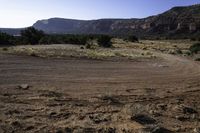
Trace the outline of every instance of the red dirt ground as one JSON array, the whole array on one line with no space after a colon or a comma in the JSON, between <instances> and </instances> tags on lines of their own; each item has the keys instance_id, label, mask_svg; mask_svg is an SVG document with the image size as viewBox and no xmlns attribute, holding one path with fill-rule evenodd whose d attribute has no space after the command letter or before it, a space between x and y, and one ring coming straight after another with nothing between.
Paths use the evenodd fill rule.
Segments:
<instances>
[{"instance_id":1,"label":"red dirt ground","mask_svg":"<svg viewBox=\"0 0 200 133\"><path fill-rule=\"evenodd\" d=\"M70 58L60 59L49 59L26 56L21 56L2 54L0 56L0 132L14 132L18 133L27 132L96 132L104 133L111 132L122 132L126 133L131 132L139 132L146 133L146 130L153 132L152 130L161 130L161 132L177 132L190 133L198 131L200 127L200 65L196 62L189 60L185 58L166 54L157 54L163 59L158 59L141 61L137 61L123 60L125 61L74 59ZM145 116L145 120L137 120L137 115L141 116ZM18 87L22 84L29 84L29 88ZM155 120L149 122L146 117Z\"/></svg>"}]
</instances>

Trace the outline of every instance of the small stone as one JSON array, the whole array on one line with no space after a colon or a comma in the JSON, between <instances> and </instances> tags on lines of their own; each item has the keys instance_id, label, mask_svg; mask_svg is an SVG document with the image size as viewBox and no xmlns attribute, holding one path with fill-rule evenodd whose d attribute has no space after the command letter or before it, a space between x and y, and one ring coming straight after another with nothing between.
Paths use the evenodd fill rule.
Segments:
<instances>
[{"instance_id":1,"label":"small stone","mask_svg":"<svg viewBox=\"0 0 200 133\"><path fill-rule=\"evenodd\" d=\"M191 117L191 119L196 120L194 119L198 119L198 115L196 114L192 114Z\"/></svg>"},{"instance_id":2,"label":"small stone","mask_svg":"<svg viewBox=\"0 0 200 133\"><path fill-rule=\"evenodd\" d=\"M25 90L29 89L30 86L27 84L22 84L18 86L18 89L22 89Z\"/></svg>"},{"instance_id":3,"label":"small stone","mask_svg":"<svg viewBox=\"0 0 200 133\"><path fill-rule=\"evenodd\" d=\"M155 112L154 110L150 110L149 112L152 116L153 114L154 116Z\"/></svg>"},{"instance_id":4,"label":"small stone","mask_svg":"<svg viewBox=\"0 0 200 133\"><path fill-rule=\"evenodd\" d=\"M158 117L163 115L157 111L153 110L150 110L149 113L155 117Z\"/></svg>"}]
</instances>

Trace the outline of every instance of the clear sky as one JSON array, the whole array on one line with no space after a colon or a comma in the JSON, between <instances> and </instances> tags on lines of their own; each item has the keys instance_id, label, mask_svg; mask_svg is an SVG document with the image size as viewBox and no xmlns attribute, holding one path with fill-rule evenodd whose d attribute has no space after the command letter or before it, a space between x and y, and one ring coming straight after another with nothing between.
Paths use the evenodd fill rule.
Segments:
<instances>
[{"instance_id":1,"label":"clear sky","mask_svg":"<svg viewBox=\"0 0 200 133\"><path fill-rule=\"evenodd\" d=\"M13 28L25 27L30 26L36 21L40 19L45 19L54 17L58 17L76 19L82 19L86 20L104 18L141 18L161 13L175 6L180 6L196 4L200 4L200 0L0 0L0 27Z\"/></svg>"}]
</instances>

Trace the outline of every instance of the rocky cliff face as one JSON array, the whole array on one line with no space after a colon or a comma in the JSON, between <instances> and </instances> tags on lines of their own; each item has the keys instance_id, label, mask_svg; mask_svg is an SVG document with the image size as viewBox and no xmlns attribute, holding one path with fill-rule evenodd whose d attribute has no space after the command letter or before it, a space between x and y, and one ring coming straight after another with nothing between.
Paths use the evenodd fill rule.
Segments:
<instances>
[{"instance_id":1,"label":"rocky cliff face","mask_svg":"<svg viewBox=\"0 0 200 133\"><path fill-rule=\"evenodd\" d=\"M78 34L80 33L85 34L91 34L89 33L98 34L131 34L135 34L141 36L145 35L168 34L184 33L185 34L191 33L198 32L200 31L200 5L192 5L194 6L180 7L175 7L170 10L158 15L142 19L105 19L88 21L78 20L63 19L59 18L54 18L46 20L41 20L35 23L33 26L38 29L43 30L48 33L55 33Z\"/></svg>"}]
</instances>

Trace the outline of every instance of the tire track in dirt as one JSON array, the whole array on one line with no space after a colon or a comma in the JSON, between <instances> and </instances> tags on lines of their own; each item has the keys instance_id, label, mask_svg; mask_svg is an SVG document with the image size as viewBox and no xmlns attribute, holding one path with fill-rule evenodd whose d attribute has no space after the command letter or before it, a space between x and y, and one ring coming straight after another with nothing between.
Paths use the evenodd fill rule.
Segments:
<instances>
[{"instance_id":1,"label":"tire track in dirt","mask_svg":"<svg viewBox=\"0 0 200 133\"><path fill-rule=\"evenodd\" d=\"M70 131L75 130L79 130L87 132L95 132L96 130L104 132L108 131L117 132L133 132L146 126L131 119L132 115L137 112L149 114L147 108L151 108L158 111L157 107L160 103L162 107L169 104L167 112L161 112L161 116L155 118L159 125L166 127L172 131L178 124L177 120L173 118L174 112L173 108L177 106L176 101L185 98L182 102L186 104L195 106L199 105L198 101L200 101L198 92L200 88L200 65L193 61L180 57L159 53L154 54L163 59L158 59L143 61L100 61L94 60L68 59L47 59L24 56L8 55L0 55L0 128L5 131L22 132L57 132L61 130ZM30 88L26 90L20 89L17 86L24 83L29 84ZM195 127L195 120L190 123L190 127ZM181 123L181 126L186 127L187 123Z\"/></svg>"}]
</instances>

